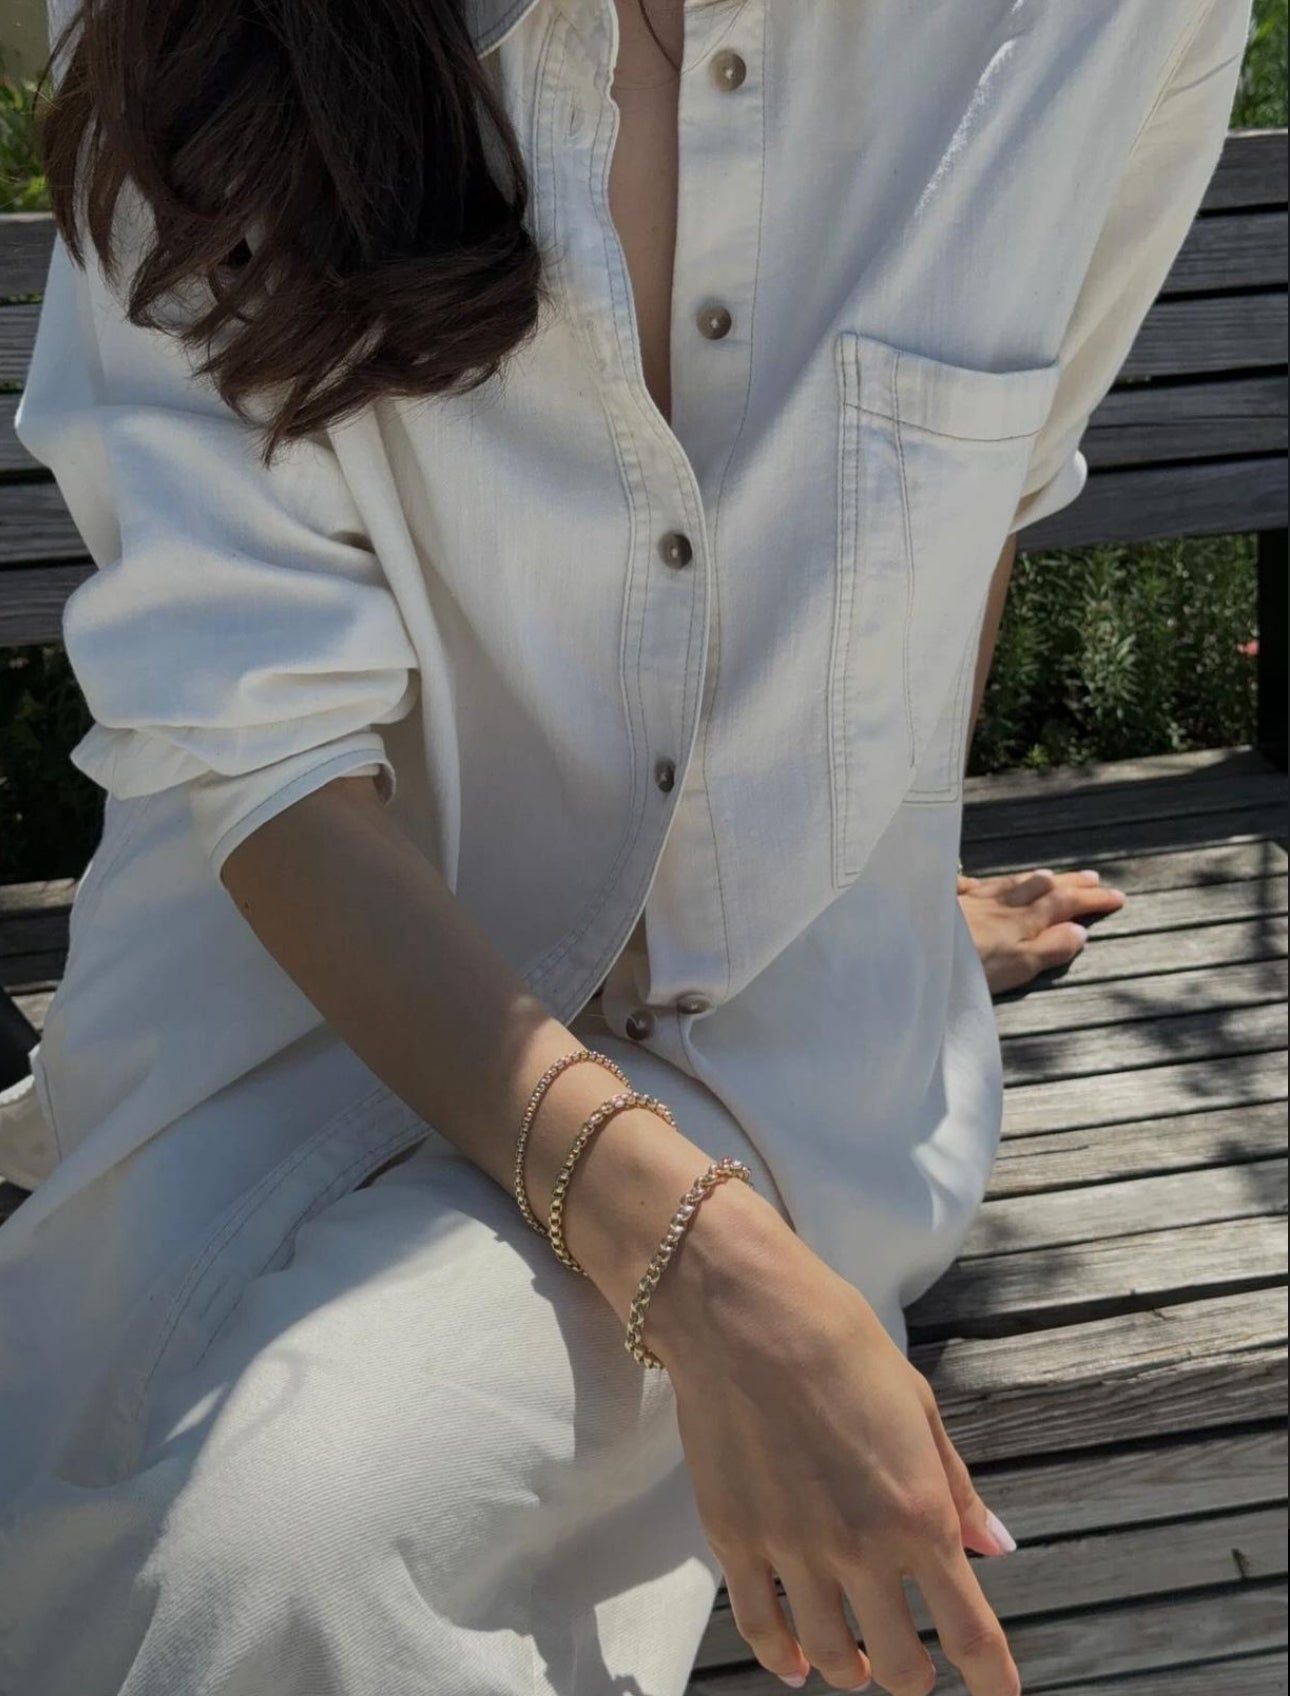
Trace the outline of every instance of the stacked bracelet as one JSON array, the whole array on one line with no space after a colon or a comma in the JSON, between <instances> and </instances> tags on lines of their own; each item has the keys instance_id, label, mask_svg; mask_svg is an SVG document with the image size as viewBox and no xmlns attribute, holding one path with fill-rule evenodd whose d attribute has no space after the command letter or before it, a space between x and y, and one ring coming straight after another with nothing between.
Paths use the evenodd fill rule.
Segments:
<instances>
[{"instance_id":1,"label":"stacked bracelet","mask_svg":"<svg viewBox=\"0 0 1290 1696\"><path fill-rule=\"evenodd\" d=\"M548 1215L547 1235L558 1259L573 1271L585 1276L585 1270L567 1248L563 1232L563 1214L565 1199L577 1162L594 1135L612 1118L632 1108L644 1108L655 1113L675 1130L676 1122L669 1108L656 1098L640 1092L630 1091L611 1098L595 1110L584 1122L571 1145L555 1182Z\"/></svg>"},{"instance_id":2,"label":"stacked bracelet","mask_svg":"<svg viewBox=\"0 0 1290 1696\"><path fill-rule=\"evenodd\" d=\"M751 1184L752 1176L749 1166L731 1157L726 1157L711 1164L683 1196L661 1241L644 1272L630 1306L628 1327L624 1345L642 1367L663 1369L664 1363L645 1346L643 1339L646 1314L652 1295L700 1205L714 1187L734 1177Z\"/></svg>"},{"instance_id":3,"label":"stacked bracelet","mask_svg":"<svg viewBox=\"0 0 1290 1696\"><path fill-rule=\"evenodd\" d=\"M556 1078L571 1065L581 1062L593 1062L610 1071L620 1082L630 1087L630 1081L624 1072L610 1057L590 1049L582 1048L561 1057L550 1066L535 1085L523 1115L516 1140L514 1166L514 1196L521 1213L533 1229L543 1236L547 1235L547 1229L538 1218L528 1200L525 1172L527 1148L536 1113L547 1091Z\"/></svg>"}]
</instances>

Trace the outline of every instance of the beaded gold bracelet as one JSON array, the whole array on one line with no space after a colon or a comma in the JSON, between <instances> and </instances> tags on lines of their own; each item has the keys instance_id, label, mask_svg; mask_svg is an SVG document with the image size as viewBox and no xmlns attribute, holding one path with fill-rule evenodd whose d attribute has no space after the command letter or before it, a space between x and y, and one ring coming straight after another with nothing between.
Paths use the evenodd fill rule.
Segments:
<instances>
[{"instance_id":1,"label":"beaded gold bracelet","mask_svg":"<svg viewBox=\"0 0 1290 1696\"><path fill-rule=\"evenodd\" d=\"M550 1065L535 1085L525 1109L516 1139L514 1163L514 1196L521 1214L533 1229L543 1236L547 1236L547 1229L537 1216L528 1199L525 1172L527 1148L536 1113L549 1087L564 1070L578 1062L593 1062L608 1070L625 1085L630 1086L630 1081L624 1072L609 1056L587 1048L582 1048L561 1057Z\"/></svg>"},{"instance_id":2,"label":"beaded gold bracelet","mask_svg":"<svg viewBox=\"0 0 1290 1696\"><path fill-rule=\"evenodd\" d=\"M571 1145L555 1181L549 1210L547 1232L553 1250L562 1263L579 1274L587 1276L585 1270L569 1250L564 1240L563 1217L565 1199L577 1162L594 1135L612 1118L630 1109L640 1107L654 1112L673 1129L677 1128L674 1116L663 1102L645 1093L630 1091L612 1097L595 1110L584 1122Z\"/></svg>"},{"instance_id":3,"label":"beaded gold bracelet","mask_svg":"<svg viewBox=\"0 0 1290 1696\"><path fill-rule=\"evenodd\" d=\"M624 1345L642 1367L663 1370L665 1365L644 1343L644 1326L650 1299L700 1205L714 1187L733 1178L752 1184L752 1172L745 1163L729 1156L712 1163L683 1196L661 1241L644 1272L630 1306L628 1327Z\"/></svg>"}]
</instances>

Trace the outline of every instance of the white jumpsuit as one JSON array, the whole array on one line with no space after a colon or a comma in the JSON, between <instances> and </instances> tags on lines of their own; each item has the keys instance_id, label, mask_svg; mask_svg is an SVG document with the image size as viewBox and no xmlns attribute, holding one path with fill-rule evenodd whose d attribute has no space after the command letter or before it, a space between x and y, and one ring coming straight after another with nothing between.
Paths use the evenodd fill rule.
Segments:
<instances>
[{"instance_id":1,"label":"white jumpsuit","mask_svg":"<svg viewBox=\"0 0 1290 1696\"><path fill-rule=\"evenodd\" d=\"M580 1039L613 1055L713 1157L737 1153L806 1242L864 1293L901 1344L904 1308L951 1262L983 1193L1001 1127L1001 1061L990 996L954 890L972 663L991 570L1006 537L1076 497L1084 479L1078 440L1171 266L1223 144L1249 0L939 0L936 32L911 27L908 0L728 0L687 13L673 322L674 429L644 393L625 270L606 213L617 17L610 0L463 0L524 146L553 292L538 335L500 389L466 401L381 406L264 469L247 434L194 379L169 338L128 325L103 282L55 254L19 435L54 471L100 569L71 599L66 643L96 721L75 759L110 792L104 838L76 898L68 967L35 1058L36 1095L0 1131L44 1179L0 1233L0 1696L681 1696L719 1576L694 1511L666 1376L644 1376L595 1288L562 1268L506 1196L384 1088L327 1030L247 929L217 880L224 856L263 819L333 776L377 765L398 817L501 950Z\"/></svg>"}]
</instances>

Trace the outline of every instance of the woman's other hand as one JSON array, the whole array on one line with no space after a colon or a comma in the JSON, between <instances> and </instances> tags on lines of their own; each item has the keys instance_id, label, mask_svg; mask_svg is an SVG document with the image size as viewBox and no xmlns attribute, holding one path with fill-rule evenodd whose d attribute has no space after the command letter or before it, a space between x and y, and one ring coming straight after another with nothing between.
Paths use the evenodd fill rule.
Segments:
<instances>
[{"instance_id":1,"label":"woman's other hand","mask_svg":"<svg viewBox=\"0 0 1290 1696\"><path fill-rule=\"evenodd\" d=\"M1128 898L1123 891L1101 883L1099 873L1090 869L1058 873L1045 869L985 878L958 876L958 898L983 964L992 996L1027 985L1041 972L1066 965L1087 946L1088 934L1084 921L1119 910Z\"/></svg>"},{"instance_id":2,"label":"woman's other hand","mask_svg":"<svg viewBox=\"0 0 1290 1696\"><path fill-rule=\"evenodd\" d=\"M930 1386L892 1341L869 1303L807 1247L772 1210L731 1183L709 1197L652 1300L646 1338L667 1365L676 1393L679 1427L705 1531L725 1574L736 1625L763 1667L800 1689L813 1665L834 1690L858 1690L872 1679L896 1696L923 1696L935 1686L935 1666L918 1636L902 1582L912 1577L930 1609L944 1651L974 1696L1018 1696L1019 1676L1004 1634L964 1551L1003 1556L1016 1545L979 1496L942 1423ZM861 1652L842 1608L848 1600L865 1643ZM791 1624L773 1580L778 1572L791 1612Z\"/></svg>"}]
</instances>

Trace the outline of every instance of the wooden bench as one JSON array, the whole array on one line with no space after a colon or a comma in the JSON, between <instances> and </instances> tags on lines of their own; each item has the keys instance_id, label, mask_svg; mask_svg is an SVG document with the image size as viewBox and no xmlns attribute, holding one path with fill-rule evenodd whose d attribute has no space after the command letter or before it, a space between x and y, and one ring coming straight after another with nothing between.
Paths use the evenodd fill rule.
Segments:
<instances>
[{"instance_id":1,"label":"wooden bench","mask_svg":"<svg viewBox=\"0 0 1290 1696\"><path fill-rule=\"evenodd\" d=\"M933 1377L948 1424L991 1502L1023 1542L1016 1556L977 1567L1014 1643L1028 1691L1077 1696L1285 1696L1286 1165L1285 392L1286 190L1284 136L1234 136L1197 225L1116 389L1095 417L1085 445L1095 472L1082 501L1026 536L1031 547L1252 531L1260 533L1260 718L1257 747L1170 756L1074 771L968 780L963 857L972 872L1093 863L1132 896L1066 972L997 1002L1006 1078L1004 1138L987 1199L959 1262L910 1312L913 1357ZM0 417L0 641L56 640L61 600L87 567L54 489L25 458ZM0 889L0 983L14 993L15 1013L37 1028L63 964L70 881ZM771 1696L784 1687L753 1666L720 1596L696 1665L691 1696ZM39 291L48 226L31 218L0 228L0 294ZM35 308L0 306L0 374L21 380ZM962 1689L942 1662L942 1690Z\"/></svg>"}]
</instances>

